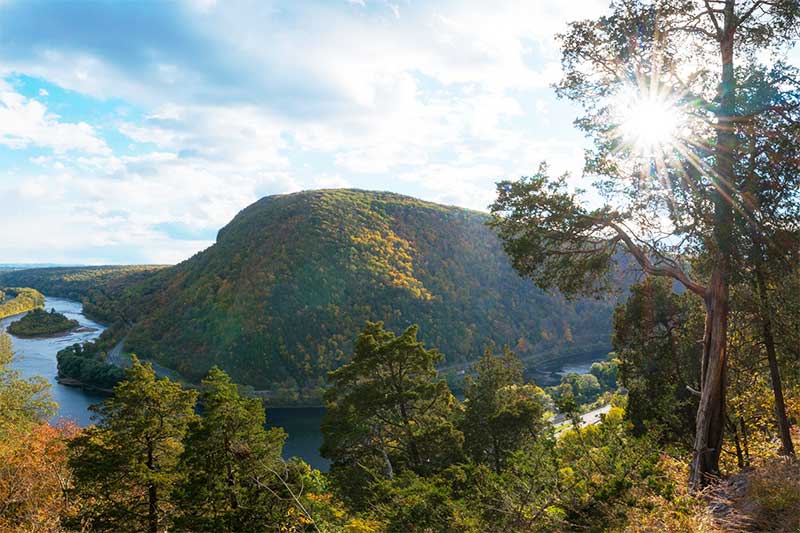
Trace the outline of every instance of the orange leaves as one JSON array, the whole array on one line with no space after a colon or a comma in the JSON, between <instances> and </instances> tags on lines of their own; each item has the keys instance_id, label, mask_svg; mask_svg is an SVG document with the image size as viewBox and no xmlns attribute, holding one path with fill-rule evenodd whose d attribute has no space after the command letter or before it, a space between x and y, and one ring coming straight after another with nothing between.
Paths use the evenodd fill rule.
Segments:
<instances>
[{"instance_id":1,"label":"orange leaves","mask_svg":"<svg viewBox=\"0 0 800 533\"><path fill-rule=\"evenodd\" d=\"M73 422L55 426L45 423L26 430L11 430L0 442L0 530L57 531L61 515L69 510L70 504L65 492L71 485L71 474L67 467L66 442L81 431Z\"/></svg>"}]
</instances>

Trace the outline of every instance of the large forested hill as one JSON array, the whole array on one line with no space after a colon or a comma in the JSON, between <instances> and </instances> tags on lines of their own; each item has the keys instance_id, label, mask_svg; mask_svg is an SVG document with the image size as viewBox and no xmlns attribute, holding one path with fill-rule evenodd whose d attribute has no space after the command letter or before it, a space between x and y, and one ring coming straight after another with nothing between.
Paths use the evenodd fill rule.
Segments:
<instances>
[{"instance_id":1,"label":"large forested hill","mask_svg":"<svg viewBox=\"0 0 800 533\"><path fill-rule=\"evenodd\" d=\"M245 209L219 233L216 244L179 265L145 275L134 289L125 287L121 313L133 324L125 348L175 369L194 381L216 363L231 373L236 381L277 392L299 392L304 396L316 396L328 371L347 361L353 340L366 322L380 320L396 331L418 322L423 341L445 353L445 367L477 359L487 344L509 345L525 359L558 347L572 352L609 344L611 304L591 301L569 302L560 297L545 294L513 271L498 239L486 225L487 214L434 204L395 194L352 190L328 190L267 197Z\"/></svg>"}]
</instances>

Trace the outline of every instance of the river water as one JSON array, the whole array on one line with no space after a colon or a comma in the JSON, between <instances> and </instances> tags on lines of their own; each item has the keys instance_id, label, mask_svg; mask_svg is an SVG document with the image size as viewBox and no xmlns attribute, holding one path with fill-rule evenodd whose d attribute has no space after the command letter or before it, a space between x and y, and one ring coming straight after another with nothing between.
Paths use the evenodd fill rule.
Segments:
<instances>
[{"instance_id":1,"label":"river water","mask_svg":"<svg viewBox=\"0 0 800 533\"><path fill-rule=\"evenodd\" d=\"M72 319L77 320L80 325L79 331L49 338L19 338L12 336L15 358L11 366L20 371L25 377L42 376L51 384L51 390L54 400L60 405L56 418L69 419L83 426L90 424L90 413L87 409L90 404L102 401L103 396L85 391L79 388L65 386L56 382L57 370L56 353L67 346L92 340L98 337L105 328L101 325L86 318L82 313L82 305L76 302L58 298L46 297L46 310L54 309ZM5 328L20 317L10 317L0 321L0 327Z\"/></svg>"},{"instance_id":2,"label":"river water","mask_svg":"<svg viewBox=\"0 0 800 533\"><path fill-rule=\"evenodd\" d=\"M106 328L84 316L81 303L48 296L45 303L47 311L53 308L58 312L78 321L81 327L76 331L54 337L26 339L12 336L15 358L11 366L22 373L25 377L42 376L49 382L54 400L60 405L54 420L69 419L82 426L93 424L88 406L103 400L106 396L57 383L57 352L70 345L90 341L98 337ZM271 408L266 411L269 427L283 427L288 436L284 450L285 457L298 456L315 468L327 470L329 462L318 455L323 440L319 428L324 412L323 408ZM20 316L3 319L0 325L4 329Z\"/></svg>"}]
</instances>

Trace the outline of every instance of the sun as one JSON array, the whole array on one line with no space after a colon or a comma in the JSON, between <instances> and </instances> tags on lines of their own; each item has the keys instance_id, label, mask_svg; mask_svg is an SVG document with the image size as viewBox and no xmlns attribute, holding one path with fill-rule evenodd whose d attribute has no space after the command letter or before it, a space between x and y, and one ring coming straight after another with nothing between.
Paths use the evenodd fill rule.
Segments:
<instances>
[{"instance_id":1,"label":"sun","mask_svg":"<svg viewBox=\"0 0 800 533\"><path fill-rule=\"evenodd\" d=\"M618 122L617 134L625 144L641 155L653 155L663 152L675 143L679 137L681 112L674 103L658 94L633 94L627 93L621 97L617 105Z\"/></svg>"}]
</instances>

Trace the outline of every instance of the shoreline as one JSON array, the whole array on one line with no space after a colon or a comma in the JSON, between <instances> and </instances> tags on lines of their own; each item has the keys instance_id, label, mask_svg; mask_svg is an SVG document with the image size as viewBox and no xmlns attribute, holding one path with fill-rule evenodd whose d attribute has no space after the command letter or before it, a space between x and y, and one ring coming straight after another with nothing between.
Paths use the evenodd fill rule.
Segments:
<instances>
[{"instance_id":1,"label":"shoreline","mask_svg":"<svg viewBox=\"0 0 800 533\"><path fill-rule=\"evenodd\" d=\"M79 326L58 332L42 334L31 335L17 334L13 333L6 328L7 333L13 337L21 339L52 339L66 336L73 333L83 333L97 331L96 329L83 326Z\"/></svg>"},{"instance_id":2,"label":"shoreline","mask_svg":"<svg viewBox=\"0 0 800 533\"><path fill-rule=\"evenodd\" d=\"M110 395L114 393L112 389L106 389L87 384L77 379L68 377L56 376L55 381L62 385L70 387L79 388L86 391Z\"/></svg>"}]
</instances>

